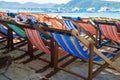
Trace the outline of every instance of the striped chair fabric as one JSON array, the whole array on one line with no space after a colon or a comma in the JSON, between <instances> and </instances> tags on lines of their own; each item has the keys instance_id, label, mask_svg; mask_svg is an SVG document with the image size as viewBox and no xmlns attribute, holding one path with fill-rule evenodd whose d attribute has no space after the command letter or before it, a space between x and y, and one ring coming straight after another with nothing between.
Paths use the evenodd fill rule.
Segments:
<instances>
[{"instance_id":1,"label":"striped chair fabric","mask_svg":"<svg viewBox=\"0 0 120 80\"><path fill-rule=\"evenodd\" d=\"M99 24L99 27L100 31L102 34L103 35L107 38L109 39L117 42L120 43L120 38L117 27L114 25L103 24Z\"/></svg>"}]
</instances>

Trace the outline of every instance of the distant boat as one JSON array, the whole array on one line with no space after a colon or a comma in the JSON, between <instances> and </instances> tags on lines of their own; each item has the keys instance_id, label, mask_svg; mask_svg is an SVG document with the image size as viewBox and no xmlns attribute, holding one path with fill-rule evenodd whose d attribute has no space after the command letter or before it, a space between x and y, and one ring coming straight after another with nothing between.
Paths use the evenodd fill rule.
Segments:
<instances>
[{"instance_id":1,"label":"distant boat","mask_svg":"<svg viewBox=\"0 0 120 80\"><path fill-rule=\"evenodd\" d=\"M81 8L75 7L70 11L75 12L79 12L81 10L79 9Z\"/></svg>"},{"instance_id":2,"label":"distant boat","mask_svg":"<svg viewBox=\"0 0 120 80\"><path fill-rule=\"evenodd\" d=\"M109 11L114 12L120 12L120 8L113 8Z\"/></svg>"},{"instance_id":3,"label":"distant boat","mask_svg":"<svg viewBox=\"0 0 120 80\"><path fill-rule=\"evenodd\" d=\"M98 12L109 12L111 9L108 7L101 7L99 11L98 9Z\"/></svg>"},{"instance_id":4,"label":"distant boat","mask_svg":"<svg viewBox=\"0 0 120 80\"><path fill-rule=\"evenodd\" d=\"M95 12L95 8L93 7L94 8L89 8L85 11L90 12Z\"/></svg>"}]
</instances>

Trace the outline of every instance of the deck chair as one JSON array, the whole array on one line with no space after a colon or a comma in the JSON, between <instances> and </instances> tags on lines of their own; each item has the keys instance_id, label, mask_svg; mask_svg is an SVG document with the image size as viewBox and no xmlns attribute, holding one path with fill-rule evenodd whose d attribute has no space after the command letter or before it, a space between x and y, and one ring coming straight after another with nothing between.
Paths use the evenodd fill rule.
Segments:
<instances>
[{"instance_id":1,"label":"deck chair","mask_svg":"<svg viewBox=\"0 0 120 80\"><path fill-rule=\"evenodd\" d=\"M8 30L6 29L4 25L0 24L0 32L1 36L0 34L1 38L0 37L1 42L0 40L1 43L7 41ZM14 39L15 38L16 38L20 37L16 34L13 34Z\"/></svg>"},{"instance_id":2,"label":"deck chair","mask_svg":"<svg viewBox=\"0 0 120 80\"><path fill-rule=\"evenodd\" d=\"M24 41L26 45L26 35L21 29L16 27L16 26L9 24L5 23L1 23L2 27L1 28L1 32L6 35L8 39L7 40L7 48L10 48L7 50L14 50L14 48L15 50L14 45L18 45L18 44L23 43L24 45ZM10 13L4 13L2 14L7 14L0 17L2 18L0 20L4 20L5 19L9 20L15 17L16 14ZM17 40L13 42L14 39L15 39ZM4 27L5 27L5 28L4 29ZM18 43L18 41L19 41L19 42ZM22 44L21 45L22 47ZM16 47L17 47L18 46L16 46Z\"/></svg>"},{"instance_id":3,"label":"deck chair","mask_svg":"<svg viewBox=\"0 0 120 80\"><path fill-rule=\"evenodd\" d=\"M52 55L54 52L54 43L51 39L51 43L49 38L49 44L48 42L46 46L45 42L45 38L39 31L35 30L36 29L31 26L29 26L33 24L28 24L28 26L26 27L24 27L25 23L24 25L19 25L18 23L18 26L24 30L27 36L29 41L30 41L32 46L35 46L38 50L42 51L42 53L38 55L37 56L37 57L34 57L33 55L33 59L27 61L28 62L34 59L36 59L40 56L42 56L44 54L51 54L51 62L47 60L45 60L41 58L38 58L42 60L43 60L48 63L50 63L48 65L43 68L46 69L46 68L54 65L54 62L52 62L54 58L53 59L54 54L52 57ZM59 51L58 51L60 56L62 57L58 60L61 61L66 57L64 57L67 53L60 48L59 47ZM30 52L34 52L32 51L33 49L32 48L34 47L29 46L30 48ZM38 72L42 70L40 69L41 70L36 70L36 72ZM26 61L24 62L25 64L26 62ZM12 25L14 25L13 23Z\"/></svg>"},{"instance_id":4,"label":"deck chair","mask_svg":"<svg viewBox=\"0 0 120 80\"><path fill-rule=\"evenodd\" d=\"M93 39L97 47L98 41L98 30L96 26L94 25L89 21L85 22L87 21L81 21L67 20L63 20L66 25L73 26L73 28L75 24L75 26L78 31L79 32L85 35L84 36L84 37L89 38ZM86 37L86 36L87 36L88 37Z\"/></svg>"},{"instance_id":5,"label":"deck chair","mask_svg":"<svg viewBox=\"0 0 120 80\"><path fill-rule=\"evenodd\" d=\"M33 56L33 52L31 52L31 46L32 46L30 42L27 38L27 36L25 32L23 31L25 30L21 30L23 29L19 27L16 25L12 23L15 23L8 20L0 20L0 22L6 26L8 27L6 28L10 28L7 30L6 31L6 36L8 36L7 41L8 39L7 43L8 41L7 45L11 50L9 51L17 49L18 50L25 52L25 54L21 54L21 55L12 59L14 62L14 60L18 60L23 58L27 56L28 54L31 60L32 59L34 55ZM17 43L13 43L13 38L15 37L16 39L15 35L13 35L12 36L12 31L14 31L18 37L19 39L18 38L19 41ZM27 46L28 50L27 51L23 49L18 48L27 44L28 44L28 48ZM11 32L9 31L10 30L11 30Z\"/></svg>"},{"instance_id":6,"label":"deck chair","mask_svg":"<svg viewBox=\"0 0 120 80\"><path fill-rule=\"evenodd\" d=\"M2 20L0 20L1 24L7 28L6 30L3 26L1 29L1 32L7 36L8 36L7 39L7 46L9 49L7 50L11 50L9 51L16 49L14 48L20 46L18 47L20 47L21 44L21 46L26 44L27 43L26 40L26 35L24 31L19 28L16 27L18 26L14 26L14 25L2 22ZM15 38L17 38L17 41L15 42L13 42L14 37ZM13 33L14 31L14 35ZM17 46L17 45L18 45L19 46Z\"/></svg>"},{"instance_id":7,"label":"deck chair","mask_svg":"<svg viewBox=\"0 0 120 80\"><path fill-rule=\"evenodd\" d=\"M73 72L67 70L61 66L58 66L57 58L56 56L55 58L56 66L54 67L54 71L49 74L48 74L44 76L48 78L50 77L56 73L57 71L62 70L77 76L86 80L91 80L96 76L104 69L110 65L111 66L115 69L120 72L120 67L116 65L113 63L116 59L120 57L120 54L118 53L112 53L102 52L98 51L96 47L92 43L80 36L79 32L76 30L70 27L69 26L68 30L64 30L56 28L52 28L44 27L39 26L39 31L49 32L52 37L60 47L64 49L65 51L74 56L78 58L88 60L89 62L89 67L88 76L87 78L83 76L77 74ZM99 69L93 72L93 68L92 70L93 65L93 61L100 61L102 60L106 61L105 62ZM83 45L87 47L87 48L88 49L84 50L81 44L85 44ZM55 55L57 56L57 54Z\"/></svg>"},{"instance_id":8,"label":"deck chair","mask_svg":"<svg viewBox=\"0 0 120 80\"><path fill-rule=\"evenodd\" d=\"M96 46L98 42L97 38L98 40L98 31L97 27L92 24L92 23L88 21L89 22L83 21L77 21L69 19L65 19L61 20L62 19L56 19L56 20L51 18L51 22L52 20L53 24L57 24L59 20L60 23L61 21L62 27L64 30L66 28L66 30L69 29L65 27L65 26L69 27L69 26L77 30L83 35L83 33L85 33L84 37L89 38L92 38L95 42ZM57 27L61 25L56 25L58 26L54 25L55 26ZM50 18L49 19L50 21ZM88 37L86 37L86 36L87 36Z\"/></svg>"},{"instance_id":9,"label":"deck chair","mask_svg":"<svg viewBox=\"0 0 120 80\"><path fill-rule=\"evenodd\" d=\"M99 29L101 35L105 36L108 40L108 42L114 42L118 44L120 43L118 29L119 31L119 26L114 22L99 22L95 21L95 22ZM101 45L107 45L106 42ZM114 48L118 48L119 50L119 46L117 47ZM110 47L114 47L113 45Z\"/></svg>"},{"instance_id":10,"label":"deck chair","mask_svg":"<svg viewBox=\"0 0 120 80\"><path fill-rule=\"evenodd\" d=\"M50 67L51 65L51 68L54 64L53 60L54 61L53 55L54 57L54 42L51 40L47 38L48 39L45 38L45 34L43 37L42 35L44 34L42 34L37 30L33 28L24 28L24 30L26 33L28 38L32 44L33 45L39 50L43 52L44 54L48 54L51 55L51 61L47 61L47 62L51 63L46 66ZM58 50L58 55L62 57L58 60L61 61L62 61L63 58L64 60L64 57L67 53L63 50L60 48ZM41 72L41 70L37 70L36 72L40 72L39 71ZM46 41L47 39L47 44L46 46ZM48 45L49 44L51 45Z\"/></svg>"}]
</instances>

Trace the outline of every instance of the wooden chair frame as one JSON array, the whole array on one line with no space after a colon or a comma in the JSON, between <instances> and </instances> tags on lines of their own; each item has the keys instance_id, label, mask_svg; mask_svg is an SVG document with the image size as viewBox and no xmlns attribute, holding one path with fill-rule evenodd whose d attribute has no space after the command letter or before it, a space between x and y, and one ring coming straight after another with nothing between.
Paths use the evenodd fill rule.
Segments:
<instances>
[{"instance_id":1,"label":"wooden chair frame","mask_svg":"<svg viewBox=\"0 0 120 80\"><path fill-rule=\"evenodd\" d=\"M90 37L92 39L95 41L95 45L97 46L98 45L98 38L99 37L98 34L99 34L98 28L89 21L88 18L87 19L85 18L85 21L84 20L83 21L75 21L75 20L72 20L68 18L68 19L57 19L57 18L50 18L50 17L46 17L49 20L49 19L54 19L58 21L62 24L63 27L63 29L66 29L64 28L65 25L64 25L63 20L68 20L71 21L73 24L76 25L77 28L78 28L78 32L80 32L82 30L86 35L84 37L89 36L89 37L86 38L89 38ZM87 31L84 28L82 28L83 27L78 24L78 23L83 23L83 24L86 24L92 26L93 28L95 28L96 31L96 34L93 35L91 33ZM87 21L86 20L87 20ZM84 26L83 26L84 27ZM95 37L94 37L95 36Z\"/></svg>"},{"instance_id":2,"label":"wooden chair frame","mask_svg":"<svg viewBox=\"0 0 120 80\"><path fill-rule=\"evenodd\" d=\"M30 57L30 59L27 60L28 60L23 62L23 63L27 63L35 59L38 59L43 61L49 64L47 66L43 67L43 69L40 69L40 70L35 70L35 72L42 72L44 71L50 67L53 67L55 63L54 63L54 52L55 52L54 49L55 48L54 43L56 43L51 39L50 43L46 43L46 44L50 44L50 50L52 54L51 54L51 60L49 61L48 60L44 59L42 57L39 57L45 54L45 53L42 53L37 55L35 57L33 53L34 52L32 43L28 40L28 53ZM21 28L22 30L24 28L36 29L34 28L34 25L29 25L29 24L19 24L11 21L8 21L6 20L4 21L4 20L0 20L2 23L10 23L10 24L13 24ZM57 61L60 62L66 58L71 56L70 55L66 55L62 57ZM48 34L45 34L48 35ZM10 38L11 39L11 38ZM12 40L11 40L12 41Z\"/></svg>"},{"instance_id":3,"label":"wooden chair frame","mask_svg":"<svg viewBox=\"0 0 120 80\"><path fill-rule=\"evenodd\" d=\"M54 54L55 56L54 57L55 61L53 62L55 62L54 67L54 71L53 71L49 74L45 75L43 78L43 80L48 80L48 78L52 76L57 72L60 70L62 70L69 73L81 78L85 80L91 80L99 74L99 73L110 65L111 66L119 72L120 72L120 67L116 65L113 63L116 59L120 57L120 53L117 53L116 56L109 60L108 58L107 58L97 50L93 44L93 42L90 42L85 39L82 37L80 35L77 31L73 30L69 31L67 30L63 30L51 28L46 28L41 26L37 29L40 31L45 32L53 31L51 32L59 32L65 34L69 34L70 36L70 34L75 37L87 47L88 47L90 51L89 55L90 53L90 57L88 61L89 65L88 77L87 78L81 75L79 75L75 73L65 69L64 67L66 67L63 65L69 64L71 64L69 63L73 61L67 62L67 63L60 66L58 66L58 60L57 62L58 56L59 55L55 54ZM95 53L102 58L105 62L102 66L95 71L93 73L93 52L97 52ZM57 54L57 47L58 46L56 43L56 47L55 50Z\"/></svg>"}]
</instances>

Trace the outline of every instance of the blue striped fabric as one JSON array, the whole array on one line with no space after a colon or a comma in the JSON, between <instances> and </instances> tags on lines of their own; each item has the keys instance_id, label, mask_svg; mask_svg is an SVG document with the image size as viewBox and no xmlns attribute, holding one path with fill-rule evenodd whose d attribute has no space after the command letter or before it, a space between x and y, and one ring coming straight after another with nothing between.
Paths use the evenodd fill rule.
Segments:
<instances>
[{"instance_id":1,"label":"blue striped fabric","mask_svg":"<svg viewBox=\"0 0 120 80\"><path fill-rule=\"evenodd\" d=\"M0 32L5 35L7 36L8 34L8 30L6 29L2 26L0 26ZM14 39L15 38L19 36L17 34L13 34Z\"/></svg>"},{"instance_id":2,"label":"blue striped fabric","mask_svg":"<svg viewBox=\"0 0 120 80\"><path fill-rule=\"evenodd\" d=\"M82 19L79 17L72 17L66 16L62 16L62 18L75 20L76 21L80 21Z\"/></svg>"},{"instance_id":3,"label":"blue striped fabric","mask_svg":"<svg viewBox=\"0 0 120 80\"><path fill-rule=\"evenodd\" d=\"M68 30L76 29L75 25L72 25L74 24L70 22L72 21L67 20L63 20L64 23Z\"/></svg>"},{"instance_id":4,"label":"blue striped fabric","mask_svg":"<svg viewBox=\"0 0 120 80\"><path fill-rule=\"evenodd\" d=\"M77 30L79 28L75 27L77 26L75 25L69 20L63 20L64 23L68 30L72 30L73 29ZM84 32L82 31L80 31L80 34L84 34Z\"/></svg>"},{"instance_id":5,"label":"blue striped fabric","mask_svg":"<svg viewBox=\"0 0 120 80\"><path fill-rule=\"evenodd\" d=\"M59 45L60 47L64 49L64 50L70 54L71 54L77 57L88 60L89 58L89 50L83 50L83 49L79 41L78 42L78 38L77 40L76 38L72 36L72 37L68 35L58 34L60 33L54 33L50 32L51 35ZM111 58L116 55L114 54L108 54L107 52L103 52L103 54L109 58ZM102 59L94 53L94 60L97 61L101 61Z\"/></svg>"},{"instance_id":6,"label":"blue striped fabric","mask_svg":"<svg viewBox=\"0 0 120 80\"><path fill-rule=\"evenodd\" d=\"M88 60L89 58L89 50L84 50L80 43L78 39L73 36L68 35L60 33L55 32L57 33L55 33L51 31L50 33L52 37L53 39L54 37L54 40L58 43L60 47L64 49L64 50L70 54L71 54L80 58ZM110 54L106 52L103 52L103 55L108 56L106 57L111 58L116 55L114 54ZM65 24L68 29L69 30L74 29L72 25L71 26L71 22L70 24L68 20L67 23L67 24ZM101 61L102 59L94 53L94 60L97 61ZM66 23L67 22L63 21L64 22Z\"/></svg>"},{"instance_id":7,"label":"blue striped fabric","mask_svg":"<svg viewBox=\"0 0 120 80\"><path fill-rule=\"evenodd\" d=\"M82 19L79 17L70 17L71 19L76 21L80 21Z\"/></svg>"}]
</instances>

